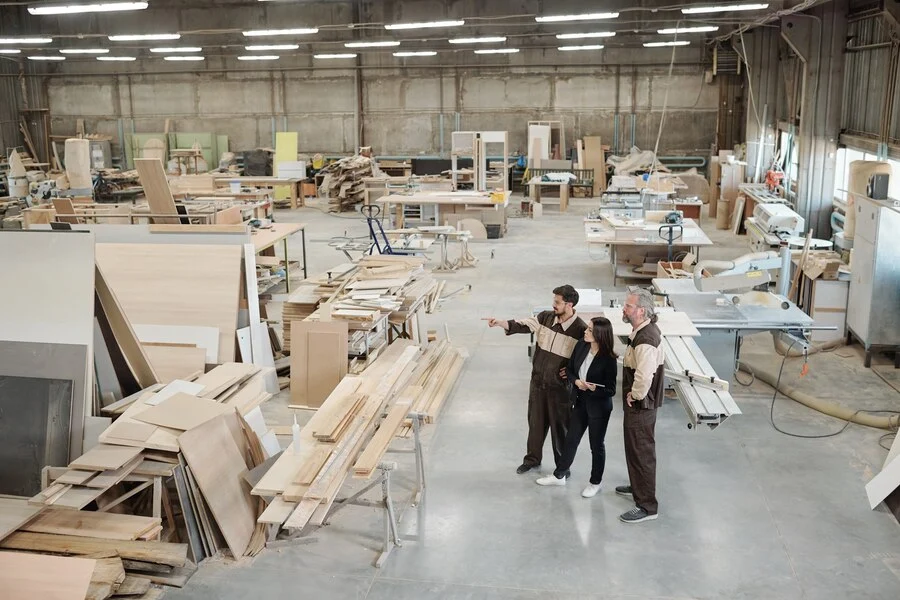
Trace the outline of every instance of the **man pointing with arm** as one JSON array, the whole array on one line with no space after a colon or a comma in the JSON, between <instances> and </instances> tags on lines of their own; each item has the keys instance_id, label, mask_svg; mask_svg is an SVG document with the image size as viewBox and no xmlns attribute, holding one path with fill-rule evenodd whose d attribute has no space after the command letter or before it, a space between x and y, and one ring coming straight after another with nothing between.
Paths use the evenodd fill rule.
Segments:
<instances>
[{"instance_id":1,"label":"man pointing with arm","mask_svg":"<svg viewBox=\"0 0 900 600\"><path fill-rule=\"evenodd\" d=\"M527 451L522 464L516 469L519 475L541 466L543 446L549 429L556 463L560 463L571 407L567 384L564 378L565 367L578 340L582 338L587 325L575 313L574 307L578 301L578 293L571 285L563 285L553 290L554 297L553 310L544 311L533 317L517 320L488 319L489 326L503 328L507 335L522 333L534 333L536 340L528 404L528 426Z\"/></svg>"}]
</instances>

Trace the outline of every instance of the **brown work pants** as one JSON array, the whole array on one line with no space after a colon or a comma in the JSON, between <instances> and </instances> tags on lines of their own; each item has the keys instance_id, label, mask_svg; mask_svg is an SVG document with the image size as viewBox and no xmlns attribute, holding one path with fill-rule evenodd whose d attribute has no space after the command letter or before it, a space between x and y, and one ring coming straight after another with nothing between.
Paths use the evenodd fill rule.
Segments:
<instances>
[{"instance_id":1,"label":"brown work pants","mask_svg":"<svg viewBox=\"0 0 900 600\"><path fill-rule=\"evenodd\" d=\"M635 505L643 509L650 514L656 514L658 510L658 503L656 497L656 471L655 428L657 409L643 409L630 407L624 402L624 445L626 462Z\"/></svg>"},{"instance_id":2,"label":"brown work pants","mask_svg":"<svg viewBox=\"0 0 900 600\"><path fill-rule=\"evenodd\" d=\"M571 402L568 390L565 385L549 385L533 378L530 385L528 407L528 422L529 428L527 442L527 452L523 460L524 464L535 465L541 464L544 443L549 429L555 463L560 466L562 457L571 410Z\"/></svg>"}]
</instances>

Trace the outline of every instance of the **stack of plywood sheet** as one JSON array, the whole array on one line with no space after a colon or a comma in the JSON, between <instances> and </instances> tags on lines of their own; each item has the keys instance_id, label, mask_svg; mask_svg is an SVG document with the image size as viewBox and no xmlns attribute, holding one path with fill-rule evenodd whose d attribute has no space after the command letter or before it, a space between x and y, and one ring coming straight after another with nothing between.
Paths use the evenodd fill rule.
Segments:
<instances>
[{"instance_id":1,"label":"stack of plywood sheet","mask_svg":"<svg viewBox=\"0 0 900 600\"><path fill-rule=\"evenodd\" d=\"M357 204L363 201L365 186L363 178L372 176L374 163L372 159L362 156L354 156L341 159L326 166L320 171L326 175L321 187L329 199L330 211L335 212L341 212L352 209Z\"/></svg>"}]
</instances>

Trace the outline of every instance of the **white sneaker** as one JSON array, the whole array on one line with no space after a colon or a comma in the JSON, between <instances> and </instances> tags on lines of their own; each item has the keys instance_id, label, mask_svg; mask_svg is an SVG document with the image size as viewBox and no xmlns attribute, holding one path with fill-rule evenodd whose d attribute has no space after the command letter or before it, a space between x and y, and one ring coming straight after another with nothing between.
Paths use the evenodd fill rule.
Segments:
<instances>
[{"instance_id":1,"label":"white sneaker","mask_svg":"<svg viewBox=\"0 0 900 600\"><path fill-rule=\"evenodd\" d=\"M591 484L589 483L584 489L581 494L583 498L591 498L597 495L601 490L601 484Z\"/></svg>"},{"instance_id":2,"label":"white sneaker","mask_svg":"<svg viewBox=\"0 0 900 600\"><path fill-rule=\"evenodd\" d=\"M543 486L565 486L568 478L558 478L551 474L540 478L539 477L536 481L537 484Z\"/></svg>"}]
</instances>

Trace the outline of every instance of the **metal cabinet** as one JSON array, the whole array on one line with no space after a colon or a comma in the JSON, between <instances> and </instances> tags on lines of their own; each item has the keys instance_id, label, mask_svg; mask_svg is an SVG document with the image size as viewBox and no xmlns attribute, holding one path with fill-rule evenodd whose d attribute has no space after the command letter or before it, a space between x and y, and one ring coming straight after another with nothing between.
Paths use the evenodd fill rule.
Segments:
<instances>
[{"instance_id":1,"label":"metal cabinet","mask_svg":"<svg viewBox=\"0 0 900 600\"><path fill-rule=\"evenodd\" d=\"M900 365L900 245L897 238L900 231L900 206L895 206L893 201L881 201L857 196L856 205L857 219L852 258L852 272L849 295L847 320L849 337L856 337L866 348L865 366L870 367L872 351L895 351L895 364Z\"/></svg>"}]
</instances>

